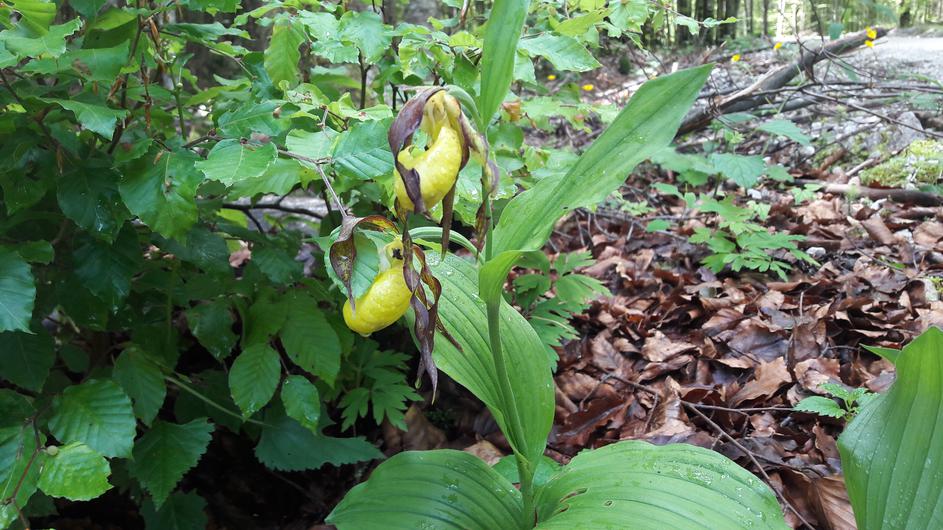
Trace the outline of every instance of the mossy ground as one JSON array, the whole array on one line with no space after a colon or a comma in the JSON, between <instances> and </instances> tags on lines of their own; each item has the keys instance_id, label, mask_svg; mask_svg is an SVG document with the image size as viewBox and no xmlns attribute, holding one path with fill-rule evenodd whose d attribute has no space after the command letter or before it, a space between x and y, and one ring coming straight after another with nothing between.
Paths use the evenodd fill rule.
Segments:
<instances>
[{"instance_id":1,"label":"mossy ground","mask_svg":"<svg viewBox=\"0 0 943 530\"><path fill-rule=\"evenodd\" d=\"M867 185L876 185L884 187L900 187L910 184L938 184L943 178L943 142L932 140L916 140L904 152L872 168L863 171L861 175L861 183Z\"/></svg>"}]
</instances>

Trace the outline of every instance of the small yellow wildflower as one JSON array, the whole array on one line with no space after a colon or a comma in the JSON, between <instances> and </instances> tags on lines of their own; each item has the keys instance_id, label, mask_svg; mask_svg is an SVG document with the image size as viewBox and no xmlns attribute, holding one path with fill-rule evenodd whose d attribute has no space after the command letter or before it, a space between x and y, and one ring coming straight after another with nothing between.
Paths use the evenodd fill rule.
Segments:
<instances>
[{"instance_id":1,"label":"small yellow wildflower","mask_svg":"<svg viewBox=\"0 0 943 530\"><path fill-rule=\"evenodd\" d=\"M731 58L731 62L733 62L735 63L740 61L741 57L741 55L739 54L734 54Z\"/></svg>"},{"instance_id":2,"label":"small yellow wildflower","mask_svg":"<svg viewBox=\"0 0 943 530\"><path fill-rule=\"evenodd\" d=\"M593 84L585 84L582 86L582 90L587 91L591 91L595 88Z\"/></svg>"},{"instance_id":3,"label":"small yellow wildflower","mask_svg":"<svg viewBox=\"0 0 943 530\"><path fill-rule=\"evenodd\" d=\"M783 46L783 42L776 42L774 45L774 50L778 50Z\"/></svg>"},{"instance_id":4,"label":"small yellow wildflower","mask_svg":"<svg viewBox=\"0 0 943 530\"><path fill-rule=\"evenodd\" d=\"M547 79L550 81L556 80L557 78L558 77L554 74L551 74L547 76Z\"/></svg>"},{"instance_id":5,"label":"small yellow wildflower","mask_svg":"<svg viewBox=\"0 0 943 530\"><path fill-rule=\"evenodd\" d=\"M870 27L866 27L866 34L869 40L875 40L877 36L877 31Z\"/></svg>"},{"instance_id":6,"label":"small yellow wildflower","mask_svg":"<svg viewBox=\"0 0 943 530\"><path fill-rule=\"evenodd\" d=\"M870 48L873 48L874 44L872 40L866 40L865 43L866 46Z\"/></svg>"}]
</instances>

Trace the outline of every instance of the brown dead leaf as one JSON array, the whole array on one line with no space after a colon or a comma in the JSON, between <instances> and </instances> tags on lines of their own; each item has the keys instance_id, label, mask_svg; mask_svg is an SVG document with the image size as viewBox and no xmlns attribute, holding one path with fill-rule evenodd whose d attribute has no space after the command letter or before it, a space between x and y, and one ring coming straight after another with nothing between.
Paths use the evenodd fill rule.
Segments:
<instances>
[{"instance_id":1,"label":"brown dead leaf","mask_svg":"<svg viewBox=\"0 0 943 530\"><path fill-rule=\"evenodd\" d=\"M730 400L730 405L734 407L746 401L773 395L784 385L792 381L792 377L786 366L784 357L770 362L760 364L756 369L753 379L747 382Z\"/></svg>"},{"instance_id":2,"label":"brown dead leaf","mask_svg":"<svg viewBox=\"0 0 943 530\"><path fill-rule=\"evenodd\" d=\"M687 352L698 349L696 345L684 341L671 339L667 337L661 332L656 330L653 336L647 338L641 350L641 355L646 359L653 362L663 362L681 354Z\"/></svg>"},{"instance_id":3,"label":"brown dead leaf","mask_svg":"<svg viewBox=\"0 0 943 530\"><path fill-rule=\"evenodd\" d=\"M829 530L857 530L856 522L842 475L816 478L812 482L809 492L810 503L817 513L819 521Z\"/></svg>"},{"instance_id":4,"label":"brown dead leaf","mask_svg":"<svg viewBox=\"0 0 943 530\"><path fill-rule=\"evenodd\" d=\"M462 450L478 457L490 466L494 466L499 460L505 456L494 444L486 440L482 440Z\"/></svg>"}]
</instances>

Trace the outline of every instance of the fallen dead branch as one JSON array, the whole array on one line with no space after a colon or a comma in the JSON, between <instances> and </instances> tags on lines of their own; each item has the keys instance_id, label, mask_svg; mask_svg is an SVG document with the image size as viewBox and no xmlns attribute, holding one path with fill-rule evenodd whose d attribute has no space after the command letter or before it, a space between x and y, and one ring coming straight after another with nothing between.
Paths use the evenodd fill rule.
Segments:
<instances>
[{"instance_id":1,"label":"fallen dead branch","mask_svg":"<svg viewBox=\"0 0 943 530\"><path fill-rule=\"evenodd\" d=\"M827 58L842 54L863 45L868 38L864 31L830 43L811 52L803 52L796 62L781 67L766 74L749 87L710 102L707 106L692 111L679 128L678 135L685 134L706 127L716 116L749 110L764 104L773 104L773 99L764 93L781 89L801 73L805 72L810 75L815 64ZM887 29L877 28L878 38L887 34Z\"/></svg>"}]
</instances>

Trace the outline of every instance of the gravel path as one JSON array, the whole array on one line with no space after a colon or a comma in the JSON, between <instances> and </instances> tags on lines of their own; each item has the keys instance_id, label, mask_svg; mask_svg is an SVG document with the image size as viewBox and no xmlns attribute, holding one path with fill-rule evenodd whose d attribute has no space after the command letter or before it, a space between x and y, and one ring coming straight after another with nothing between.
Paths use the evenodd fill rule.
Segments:
<instances>
[{"instance_id":1,"label":"gravel path","mask_svg":"<svg viewBox=\"0 0 943 530\"><path fill-rule=\"evenodd\" d=\"M862 66L866 67L876 64L888 69L890 75L905 76L922 75L937 80L943 81L943 37L920 37L899 35L894 31L888 36L877 41L873 49L863 48L853 54L854 61Z\"/></svg>"}]
</instances>

